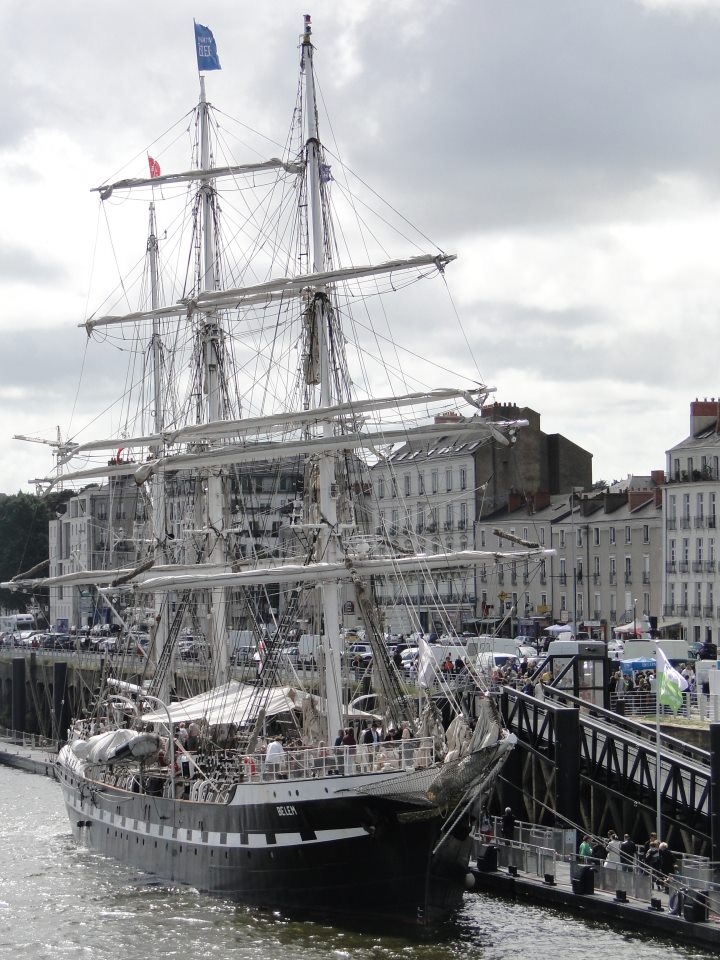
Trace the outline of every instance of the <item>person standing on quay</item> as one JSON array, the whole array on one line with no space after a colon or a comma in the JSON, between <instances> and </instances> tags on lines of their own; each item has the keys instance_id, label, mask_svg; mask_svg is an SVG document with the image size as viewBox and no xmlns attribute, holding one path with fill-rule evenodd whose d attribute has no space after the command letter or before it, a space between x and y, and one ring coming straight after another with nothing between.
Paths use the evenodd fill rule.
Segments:
<instances>
[{"instance_id":1,"label":"person standing on quay","mask_svg":"<svg viewBox=\"0 0 720 960\"><path fill-rule=\"evenodd\" d=\"M623 872L630 872L634 866L637 850L636 845L626 832L623 840L620 845L620 849L622 868Z\"/></svg>"},{"instance_id":2,"label":"person standing on quay","mask_svg":"<svg viewBox=\"0 0 720 960\"><path fill-rule=\"evenodd\" d=\"M514 815L510 806L506 807L502 818L501 827L502 835L506 843L510 843L514 838L515 823L516 823Z\"/></svg>"},{"instance_id":3,"label":"person standing on quay","mask_svg":"<svg viewBox=\"0 0 720 960\"><path fill-rule=\"evenodd\" d=\"M593 848L588 836L584 836L579 848L579 857L582 862L587 863L592 858L593 852Z\"/></svg>"}]
</instances>

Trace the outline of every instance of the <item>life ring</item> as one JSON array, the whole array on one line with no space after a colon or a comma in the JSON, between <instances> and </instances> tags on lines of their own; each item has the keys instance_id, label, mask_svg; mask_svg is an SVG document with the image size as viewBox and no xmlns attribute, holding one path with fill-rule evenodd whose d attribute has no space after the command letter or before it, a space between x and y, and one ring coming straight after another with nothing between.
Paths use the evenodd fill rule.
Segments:
<instances>
[{"instance_id":1,"label":"life ring","mask_svg":"<svg viewBox=\"0 0 720 960\"><path fill-rule=\"evenodd\" d=\"M253 758L249 756L245 756L242 761L245 774L249 777L252 777L256 772L257 768Z\"/></svg>"}]
</instances>

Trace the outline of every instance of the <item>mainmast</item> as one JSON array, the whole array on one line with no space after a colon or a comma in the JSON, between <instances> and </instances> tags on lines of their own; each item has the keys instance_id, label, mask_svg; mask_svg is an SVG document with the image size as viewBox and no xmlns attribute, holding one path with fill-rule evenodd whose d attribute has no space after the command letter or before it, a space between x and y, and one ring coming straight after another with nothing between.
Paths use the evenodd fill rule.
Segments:
<instances>
[{"instance_id":1,"label":"mainmast","mask_svg":"<svg viewBox=\"0 0 720 960\"><path fill-rule=\"evenodd\" d=\"M205 420L210 423L221 420L225 414L221 384L221 350L222 328L214 311L208 311L202 316L200 338L203 355L203 387ZM211 173L203 180L200 192L202 233L201 238L199 288L200 292L215 291L218 285L214 252L215 242L214 219L214 186ZM207 533L205 557L208 564L225 560L223 532L224 522L222 475L220 471L210 469L207 476L206 513L204 523ZM212 647L214 660L220 676L225 676L228 660L224 590L215 588L212 592L207 616L208 628L208 641ZM200 74L200 170L211 171L209 106L206 97L204 76Z\"/></svg>"},{"instance_id":2,"label":"mainmast","mask_svg":"<svg viewBox=\"0 0 720 960\"><path fill-rule=\"evenodd\" d=\"M306 161L310 207L311 246L314 274L326 270L325 253L325 233L322 211L321 184L321 152L318 132L313 65L313 48L311 40L311 18L306 14L302 46L302 64L305 78L307 130ZM330 582L320 585L324 630L324 666L327 707L328 739L330 743L343 725L340 636L339 632L341 617L337 583ZM333 455L323 453L319 455L317 493L320 527L318 542L318 557L329 563L337 562L343 558L338 540L335 463ZM320 391L319 406L330 406L340 398L335 397L331 371L330 306L325 287L320 283L315 288L311 309L314 313L313 335L318 339L310 345L311 356L317 350L319 361ZM324 438L332 435L333 425L326 422L322 428Z\"/></svg>"}]
</instances>

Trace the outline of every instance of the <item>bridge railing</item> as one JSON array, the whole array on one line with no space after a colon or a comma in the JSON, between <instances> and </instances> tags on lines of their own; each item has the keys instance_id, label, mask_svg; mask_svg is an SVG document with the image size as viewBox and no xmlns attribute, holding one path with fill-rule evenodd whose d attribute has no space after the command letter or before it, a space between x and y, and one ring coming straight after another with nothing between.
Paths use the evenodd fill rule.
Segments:
<instances>
[{"instance_id":1,"label":"bridge railing","mask_svg":"<svg viewBox=\"0 0 720 960\"><path fill-rule=\"evenodd\" d=\"M610 694L610 709L622 716L655 716L658 711L656 693L632 691L619 694ZM707 722L717 722L720 718L720 696L698 692L686 692L683 696L683 703L678 712L679 716L696 719ZM660 704L660 717L672 716L670 709Z\"/></svg>"},{"instance_id":2,"label":"bridge railing","mask_svg":"<svg viewBox=\"0 0 720 960\"><path fill-rule=\"evenodd\" d=\"M501 818L493 818L475 837L473 856L481 869L503 868L547 881L564 880L570 882L582 868L591 868L594 889L617 894L621 892L630 898L649 903L661 890L668 895L670 908L679 910L683 900L701 902L711 913L720 914L720 864L703 857L685 854L677 854L677 870L667 878L659 878L640 858L626 864L580 857L574 849L561 854L558 849L564 848L570 836L576 837L576 831L553 828L539 828L527 823L517 823L512 841L501 836ZM550 843L533 842L541 839Z\"/></svg>"}]
</instances>

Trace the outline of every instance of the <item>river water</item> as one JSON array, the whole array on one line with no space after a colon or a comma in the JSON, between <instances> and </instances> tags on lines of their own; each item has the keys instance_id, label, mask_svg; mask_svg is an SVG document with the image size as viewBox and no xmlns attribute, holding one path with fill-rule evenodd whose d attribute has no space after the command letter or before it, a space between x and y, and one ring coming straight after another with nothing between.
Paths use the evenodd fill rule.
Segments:
<instances>
[{"instance_id":1,"label":"river water","mask_svg":"<svg viewBox=\"0 0 720 960\"><path fill-rule=\"evenodd\" d=\"M575 960L599 955L605 960L666 960L669 952L675 957L709 958L715 954L650 937L647 933L614 929L611 925L576 919L551 910L468 893L462 913L441 937L424 941L344 930L321 924L290 922L184 889L172 888L74 845L57 785L51 780L0 766L0 957L52 960L155 960L159 958L265 960L482 960L559 960ZM367 911L372 912L372 891L368 891Z\"/></svg>"}]
</instances>

